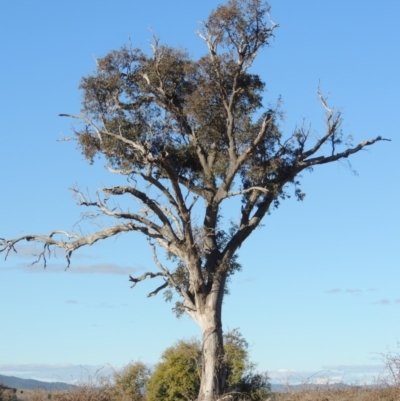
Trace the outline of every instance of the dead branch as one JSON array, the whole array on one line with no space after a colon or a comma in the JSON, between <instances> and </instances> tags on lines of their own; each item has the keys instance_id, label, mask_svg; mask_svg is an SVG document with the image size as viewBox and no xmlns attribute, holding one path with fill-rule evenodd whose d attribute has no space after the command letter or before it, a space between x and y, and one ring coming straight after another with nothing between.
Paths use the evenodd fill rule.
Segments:
<instances>
[{"instance_id":1,"label":"dead branch","mask_svg":"<svg viewBox=\"0 0 400 401\"><path fill-rule=\"evenodd\" d=\"M33 241L43 243L45 247L44 251L42 252L43 256L45 251L49 250L49 246L53 246L66 250L67 267L70 267L70 260L73 252L82 247L87 245L90 246L98 241L115 236L124 232L135 231L141 232L147 236L159 240L163 239L161 235L150 230L149 228L130 222L128 223L109 227L102 230L86 236L79 236L75 233L70 233L66 231L58 230L54 231L47 235L26 235L10 240L0 240L0 252L6 252L6 258L11 250L15 250L15 245L23 241ZM57 240L52 237L57 234L63 235L69 239L76 239L72 241ZM39 256L38 262L43 258Z\"/></svg>"},{"instance_id":2,"label":"dead branch","mask_svg":"<svg viewBox=\"0 0 400 401\"><path fill-rule=\"evenodd\" d=\"M184 289L176 281L173 276L168 269L163 266L159 260L157 254L156 245L148 239L149 244L152 248L153 254L153 259L156 264L164 275L168 278L164 287L162 286L158 288L150 294L149 293L148 297L158 294L156 293L170 284L174 287L177 292L185 299L185 304L189 309L195 310L195 306L192 301L191 297L188 292Z\"/></svg>"},{"instance_id":3,"label":"dead branch","mask_svg":"<svg viewBox=\"0 0 400 401\"><path fill-rule=\"evenodd\" d=\"M168 281L164 281L166 282L160 286L153 291L148 294L147 296L148 298L154 296L158 294L158 292L162 290L168 286Z\"/></svg>"},{"instance_id":4,"label":"dead branch","mask_svg":"<svg viewBox=\"0 0 400 401\"><path fill-rule=\"evenodd\" d=\"M142 275L136 278L135 278L130 275L129 276L129 281L133 282L131 288L135 287L136 284L148 278L153 278L162 276L166 276L164 272L157 272L155 273L151 272L147 272Z\"/></svg>"},{"instance_id":5,"label":"dead branch","mask_svg":"<svg viewBox=\"0 0 400 401\"><path fill-rule=\"evenodd\" d=\"M379 141L391 141L390 139L386 139L379 136L374 139L363 141L353 148L349 148L342 152L335 154L331 156L323 156L312 158L313 159L304 160L298 164L302 169L316 165L324 164L339 160L340 159L349 157L350 155L358 152L365 147L373 144Z\"/></svg>"},{"instance_id":6,"label":"dead branch","mask_svg":"<svg viewBox=\"0 0 400 401\"><path fill-rule=\"evenodd\" d=\"M267 189L262 187L255 186L243 190L232 192L230 192L225 196L230 197L241 195L254 191L262 192L263 193L267 193L268 191Z\"/></svg>"}]
</instances>

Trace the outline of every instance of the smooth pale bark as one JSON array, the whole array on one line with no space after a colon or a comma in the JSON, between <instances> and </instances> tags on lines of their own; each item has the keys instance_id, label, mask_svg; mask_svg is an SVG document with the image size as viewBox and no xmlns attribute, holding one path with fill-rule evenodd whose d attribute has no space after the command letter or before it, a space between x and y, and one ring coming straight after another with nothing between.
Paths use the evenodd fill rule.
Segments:
<instances>
[{"instance_id":1,"label":"smooth pale bark","mask_svg":"<svg viewBox=\"0 0 400 401\"><path fill-rule=\"evenodd\" d=\"M211 401L223 393L225 386L225 381L226 375L224 363L223 336L221 322L219 318L215 316L204 316L204 322L202 327L202 374L198 401Z\"/></svg>"},{"instance_id":2,"label":"smooth pale bark","mask_svg":"<svg viewBox=\"0 0 400 401\"><path fill-rule=\"evenodd\" d=\"M201 297L197 297L197 310L193 313L189 313L194 320L199 324L202 332L202 373L198 401L214 401L224 392L226 380L226 370L224 360L223 335L222 326L222 302L224 289L224 285L215 285L209 294L205 299ZM225 282L225 278L221 281Z\"/></svg>"}]
</instances>

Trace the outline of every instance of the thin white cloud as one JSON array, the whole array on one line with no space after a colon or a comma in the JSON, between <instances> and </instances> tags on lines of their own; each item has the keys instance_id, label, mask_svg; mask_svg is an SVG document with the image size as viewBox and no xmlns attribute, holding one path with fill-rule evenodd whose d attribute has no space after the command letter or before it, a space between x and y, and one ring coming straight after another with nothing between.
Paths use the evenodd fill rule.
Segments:
<instances>
[{"instance_id":1,"label":"thin white cloud","mask_svg":"<svg viewBox=\"0 0 400 401\"><path fill-rule=\"evenodd\" d=\"M134 267L128 266L123 266L111 263L87 264L82 264L78 265L72 263L70 267L66 268L66 264L62 265L48 264L45 269L41 263L28 266L24 264L19 263L16 267L17 269L21 269L27 272L34 273L42 273L47 272L58 273L87 274L101 274L122 275L129 276L127 275L138 274L136 273L145 269L139 265Z\"/></svg>"},{"instance_id":2,"label":"thin white cloud","mask_svg":"<svg viewBox=\"0 0 400 401\"><path fill-rule=\"evenodd\" d=\"M75 300L67 300L66 303L69 304L77 304L79 303Z\"/></svg>"},{"instance_id":3,"label":"thin white cloud","mask_svg":"<svg viewBox=\"0 0 400 401\"><path fill-rule=\"evenodd\" d=\"M377 289L375 288L369 288L365 290L349 288L344 289L340 288L332 288L332 289L324 291L324 293L331 294L340 294L340 293L357 295L361 294L365 292L370 292L377 291Z\"/></svg>"},{"instance_id":4,"label":"thin white cloud","mask_svg":"<svg viewBox=\"0 0 400 401\"><path fill-rule=\"evenodd\" d=\"M332 372L323 370L315 372L308 370L279 369L275 371L268 371L268 376L270 377L271 383L289 386L297 385L316 384L320 383L322 381L326 384L331 378L335 382L342 382L341 377L338 381L338 378L337 372Z\"/></svg>"},{"instance_id":5,"label":"thin white cloud","mask_svg":"<svg viewBox=\"0 0 400 401\"><path fill-rule=\"evenodd\" d=\"M363 383L371 384L377 382L382 375L385 367L381 364L375 364L373 365L330 365L322 366L319 371L285 369L281 369L267 372L273 384L289 385L316 384L325 384L344 383L348 384Z\"/></svg>"},{"instance_id":6,"label":"thin white cloud","mask_svg":"<svg viewBox=\"0 0 400 401\"><path fill-rule=\"evenodd\" d=\"M144 269L141 267L132 267L122 266L110 263L99 263L101 264L85 265L79 265L75 266L73 265L68 268L68 272L79 274L91 274L95 273L125 275L134 274L139 271Z\"/></svg>"},{"instance_id":7,"label":"thin white cloud","mask_svg":"<svg viewBox=\"0 0 400 401\"><path fill-rule=\"evenodd\" d=\"M342 289L338 288L334 288L326 291L324 291L324 293L333 294L341 293L342 291Z\"/></svg>"},{"instance_id":8,"label":"thin white cloud","mask_svg":"<svg viewBox=\"0 0 400 401\"><path fill-rule=\"evenodd\" d=\"M350 365L343 364L339 365L326 365L322 366L322 369L330 371L341 371L345 372L362 373L362 374L369 373L373 373L380 372L383 370L384 366L383 364L372 364L354 365Z\"/></svg>"},{"instance_id":9,"label":"thin white cloud","mask_svg":"<svg viewBox=\"0 0 400 401\"><path fill-rule=\"evenodd\" d=\"M99 303L101 304L92 305L92 307L96 308L100 308L107 309L114 308L114 306L106 303Z\"/></svg>"},{"instance_id":10,"label":"thin white cloud","mask_svg":"<svg viewBox=\"0 0 400 401\"><path fill-rule=\"evenodd\" d=\"M357 294L363 292L359 289L346 289L345 291L346 293Z\"/></svg>"},{"instance_id":11,"label":"thin white cloud","mask_svg":"<svg viewBox=\"0 0 400 401\"><path fill-rule=\"evenodd\" d=\"M371 303L373 304L378 305L383 305L383 306L387 305L391 303L390 300L386 299L383 299L376 302Z\"/></svg>"}]
</instances>

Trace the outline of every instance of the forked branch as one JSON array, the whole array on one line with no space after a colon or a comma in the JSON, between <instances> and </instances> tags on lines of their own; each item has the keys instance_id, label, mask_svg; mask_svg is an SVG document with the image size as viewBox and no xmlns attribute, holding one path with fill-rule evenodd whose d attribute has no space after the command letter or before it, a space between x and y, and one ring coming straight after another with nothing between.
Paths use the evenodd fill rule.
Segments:
<instances>
[{"instance_id":1,"label":"forked branch","mask_svg":"<svg viewBox=\"0 0 400 401\"><path fill-rule=\"evenodd\" d=\"M16 250L15 245L24 241L34 241L44 244L44 250L39 256L38 260L35 263L41 260L45 255L45 251L49 251L51 245L66 251L67 267L69 267L72 253L83 246L89 246L100 240L109 238L125 232L133 231L137 231L141 232L147 236L156 239L163 239L161 235L155 233L146 227L140 226L132 222L127 223L110 227L86 236L80 236L75 233L70 233L66 231L58 230L54 231L47 235L26 235L10 240L0 239L0 253L5 252L6 259L11 250ZM64 235L67 239L72 241L59 240L52 238L56 235ZM47 262L43 259L45 264Z\"/></svg>"},{"instance_id":2,"label":"forked branch","mask_svg":"<svg viewBox=\"0 0 400 401\"><path fill-rule=\"evenodd\" d=\"M151 272L147 272L142 275L136 278L135 278L130 275L129 277L129 281L134 283L131 286L131 288L135 287L135 286L138 282L143 281L148 278L152 278L165 276L167 275L163 272L157 272L155 273ZM151 297L157 294L159 291L168 286L168 280L166 280L165 283L160 286L153 291L148 294L147 297Z\"/></svg>"},{"instance_id":3,"label":"forked branch","mask_svg":"<svg viewBox=\"0 0 400 401\"><path fill-rule=\"evenodd\" d=\"M333 154L332 156L321 156L305 160L299 163L302 168L306 168L315 165L324 164L336 161L340 159L349 157L350 155L358 152L362 149L375 143L379 141L391 141L391 139L381 138L383 137L379 136L373 139L360 142L357 146L353 148L349 148L342 152Z\"/></svg>"}]
</instances>

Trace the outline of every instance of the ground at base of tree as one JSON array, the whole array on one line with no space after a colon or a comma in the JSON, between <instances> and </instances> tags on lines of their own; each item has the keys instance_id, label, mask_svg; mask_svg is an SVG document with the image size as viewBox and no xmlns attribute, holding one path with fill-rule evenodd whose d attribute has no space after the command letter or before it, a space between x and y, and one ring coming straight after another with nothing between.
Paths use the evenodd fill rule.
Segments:
<instances>
[{"instance_id":1,"label":"ground at base of tree","mask_svg":"<svg viewBox=\"0 0 400 401\"><path fill-rule=\"evenodd\" d=\"M400 388L394 387L375 387L361 386L347 387L343 389L331 388L327 386L319 388L308 389L306 385L304 389L295 390L279 393L273 393L264 401L364 401L396 401L400 400ZM50 392L42 390L28 390L21 393L18 390L16 394L17 400L26 401L47 401L51 400L70 401L115 401L109 388L104 388L94 387L90 384L86 385L84 384L73 390L62 392ZM235 399L238 401L246 401L245 397ZM143 401L147 400L144 396Z\"/></svg>"}]
</instances>

